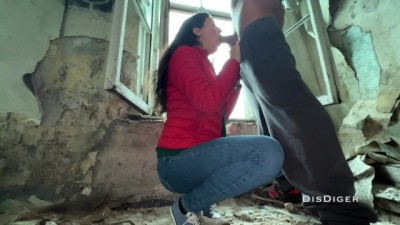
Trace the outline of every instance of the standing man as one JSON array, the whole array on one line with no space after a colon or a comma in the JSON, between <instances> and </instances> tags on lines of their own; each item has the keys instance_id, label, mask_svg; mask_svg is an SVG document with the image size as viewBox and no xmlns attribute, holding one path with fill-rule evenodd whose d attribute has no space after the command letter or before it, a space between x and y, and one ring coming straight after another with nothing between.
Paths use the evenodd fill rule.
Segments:
<instances>
[{"instance_id":1,"label":"standing man","mask_svg":"<svg viewBox=\"0 0 400 225\"><path fill-rule=\"evenodd\" d=\"M244 87L257 122L261 134L270 135L278 140L285 149L285 164L283 170L284 174L290 183L301 190L301 192L308 198L304 198L304 206L325 225L366 225L377 220L376 214L372 209L353 198L355 192L353 175L344 156L331 119L323 107L305 84L296 68L295 60L282 32L284 21L284 10L280 0L232 0L232 17L235 31L239 36L241 48L241 76L244 82Z\"/></svg>"}]
</instances>

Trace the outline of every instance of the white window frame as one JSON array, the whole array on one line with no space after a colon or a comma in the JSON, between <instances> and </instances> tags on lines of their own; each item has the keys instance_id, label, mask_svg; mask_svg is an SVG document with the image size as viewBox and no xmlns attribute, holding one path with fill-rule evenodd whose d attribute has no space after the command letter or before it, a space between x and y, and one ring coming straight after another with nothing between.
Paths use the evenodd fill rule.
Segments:
<instances>
[{"instance_id":1,"label":"white window frame","mask_svg":"<svg viewBox=\"0 0 400 225\"><path fill-rule=\"evenodd\" d=\"M104 88L109 91L119 96L125 101L137 109L140 113L147 114L153 114L154 95L151 87L146 95L142 96L142 89L145 83L149 83L153 79L153 75L159 56L159 47L162 42L163 36L156 32L160 31L161 21L161 9L165 5L165 1L153 0L116 0L114 4L113 13L112 29L111 33ZM125 31L127 16L128 4L132 4L136 12L139 16L141 26L138 36L139 38L138 43L143 44L137 49L141 56L140 60L139 58L137 80L134 82L138 82L136 94L120 81L121 75L123 50L124 44ZM147 72L151 75L146 76Z\"/></svg>"},{"instance_id":2,"label":"white window frame","mask_svg":"<svg viewBox=\"0 0 400 225\"><path fill-rule=\"evenodd\" d=\"M310 19L314 34L315 34L313 38L315 39L319 57L323 79L325 87L326 94L318 96L316 96L322 105L327 105L334 104L338 103L338 94L336 90L336 85L335 81L337 77L337 73L334 59L332 54L331 47L328 36L321 10L321 7L319 1L313 0L307 0L307 3L309 14L305 16L301 19L295 24L284 32L285 36L287 36L294 31L300 27L306 22Z\"/></svg>"},{"instance_id":3,"label":"white window frame","mask_svg":"<svg viewBox=\"0 0 400 225\"><path fill-rule=\"evenodd\" d=\"M203 10L198 7L193 7L176 3L169 3L169 1L147 0L117 0L114 4L112 30L110 40L109 55L107 63L106 76L104 88L116 94L144 114L152 114L155 100L154 92L151 88L145 97L134 93L120 81L122 62L122 58L128 3L133 4L138 13L143 25L140 36L142 40L149 34L150 42L145 42L138 51L144 56L140 60L140 71L136 78L140 80L137 86L138 93L142 93L143 84L153 79L153 72L156 68L160 53L160 47L166 42L166 38L162 31L167 31L167 28L163 27L161 17L161 9L164 9L165 4L170 4L170 10L190 13L194 13ZM324 105L334 104L338 102L335 81L337 76L336 73L335 63L333 58L330 45L319 2L314 0L306 0L308 6L309 14L299 21L285 32L285 37L301 26L310 19L312 25L321 66L323 79L325 86L325 94L316 97ZM231 20L231 15L228 13L206 9L215 19ZM146 72L152 74L146 77Z\"/></svg>"}]
</instances>

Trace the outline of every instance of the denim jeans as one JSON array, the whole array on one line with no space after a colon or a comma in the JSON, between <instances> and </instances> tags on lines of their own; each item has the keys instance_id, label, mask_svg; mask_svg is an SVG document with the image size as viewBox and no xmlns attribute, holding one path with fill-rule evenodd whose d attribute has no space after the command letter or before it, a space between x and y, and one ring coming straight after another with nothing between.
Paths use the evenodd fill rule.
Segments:
<instances>
[{"instance_id":1,"label":"denim jeans","mask_svg":"<svg viewBox=\"0 0 400 225\"><path fill-rule=\"evenodd\" d=\"M159 178L164 187L170 191L176 193L183 193L182 202L185 208L195 213L206 207L218 202L247 192L261 185L268 183L280 174L284 161L284 155L282 147L275 139L265 136L248 135L244 136L235 136L219 138L196 146L183 151L177 155L161 157L158 161L158 172Z\"/></svg>"}]
</instances>

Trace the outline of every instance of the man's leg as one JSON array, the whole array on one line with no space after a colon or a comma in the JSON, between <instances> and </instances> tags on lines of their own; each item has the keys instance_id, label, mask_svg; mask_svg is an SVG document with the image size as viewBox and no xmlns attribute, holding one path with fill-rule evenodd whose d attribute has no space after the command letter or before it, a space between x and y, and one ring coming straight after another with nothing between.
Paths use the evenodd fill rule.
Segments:
<instances>
[{"instance_id":1,"label":"man's leg","mask_svg":"<svg viewBox=\"0 0 400 225\"><path fill-rule=\"evenodd\" d=\"M280 28L273 19L258 20L256 25L252 24L241 37L242 77L250 87L264 115L268 129L273 137L277 139L283 146L285 151L285 158L284 173L290 182L308 196L324 196L324 195L345 197L354 195L354 178L342 151L331 119L323 107L311 92L303 81L295 66L294 58ZM321 217L322 222L327 218L337 218L336 222L343 221L355 224L355 220L361 223L376 220L375 213L368 208L358 203L346 204L316 204L310 203L305 206L312 206L316 216ZM353 211L344 213L340 208Z\"/></svg>"},{"instance_id":2,"label":"man's leg","mask_svg":"<svg viewBox=\"0 0 400 225\"><path fill-rule=\"evenodd\" d=\"M261 193L259 193L261 197L265 197L273 199L277 199L285 202L289 202L297 204L302 202L302 198L301 194L298 189L291 185L284 175L283 175L276 178L274 183L269 184L266 188L260 189ZM251 89L248 84L244 81L243 89L252 111L258 126L259 134L262 135L271 136L268 129L264 114Z\"/></svg>"}]
</instances>

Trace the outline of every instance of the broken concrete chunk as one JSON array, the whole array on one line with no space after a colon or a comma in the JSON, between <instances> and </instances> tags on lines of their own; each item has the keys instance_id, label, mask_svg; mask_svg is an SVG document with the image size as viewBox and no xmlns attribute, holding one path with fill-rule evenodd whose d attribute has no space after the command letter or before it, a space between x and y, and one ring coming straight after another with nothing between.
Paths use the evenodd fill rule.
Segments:
<instances>
[{"instance_id":1,"label":"broken concrete chunk","mask_svg":"<svg viewBox=\"0 0 400 225\"><path fill-rule=\"evenodd\" d=\"M373 191L375 198L376 196L375 202L377 206L395 213L400 213L400 188L383 184L374 184Z\"/></svg>"},{"instance_id":2,"label":"broken concrete chunk","mask_svg":"<svg viewBox=\"0 0 400 225\"><path fill-rule=\"evenodd\" d=\"M365 145L358 145L356 148L356 152L361 155L373 152L382 152L382 149L380 147L378 142L376 141L364 141Z\"/></svg>"},{"instance_id":3,"label":"broken concrete chunk","mask_svg":"<svg viewBox=\"0 0 400 225\"><path fill-rule=\"evenodd\" d=\"M358 146L362 143L364 143L366 139L363 134L362 131L356 128L348 127L341 127L338 133L338 135L342 148L344 154L346 159L348 159L352 158L357 155L356 148Z\"/></svg>"},{"instance_id":4,"label":"broken concrete chunk","mask_svg":"<svg viewBox=\"0 0 400 225\"><path fill-rule=\"evenodd\" d=\"M7 225L39 225L43 224L44 221L40 219L35 220L21 221L16 222L12 222ZM44 224L47 225L47 223Z\"/></svg>"},{"instance_id":5,"label":"broken concrete chunk","mask_svg":"<svg viewBox=\"0 0 400 225\"><path fill-rule=\"evenodd\" d=\"M369 116L369 119L374 121L374 122L382 125L382 128L386 128L390 121L390 119L392 115L391 113L381 113L376 111L376 104L377 104L375 100L360 100L354 105L350 111L350 112L344 119L342 125L344 127L363 128L365 123L365 119Z\"/></svg>"},{"instance_id":6,"label":"broken concrete chunk","mask_svg":"<svg viewBox=\"0 0 400 225\"><path fill-rule=\"evenodd\" d=\"M373 207L373 202L374 198L372 194L372 179L373 181L375 175L374 170L375 169L371 166L367 165L363 162L364 156L356 156L353 160L349 161L349 165L353 174L355 178L355 186L356 192L355 196L357 196L361 202L365 203L371 207Z\"/></svg>"},{"instance_id":7,"label":"broken concrete chunk","mask_svg":"<svg viewBox=\"0 0 400 225\"><path fill-rule=\"evenodd\" d=\"M377 112L388 113L393 111L395 106L396 102L400 95L400 88L396 87L386 86L381 86L379 94L377 101L377 106L376 108Z\"/></svg>"},{"instance_id":8,"label":"broken concrete chunk","mask_svg":"<svg viewBox=\"0 0 400 225\"><path fill-rule=\"evenodd\" d=\"M372 160L376 163L386 164L388 161L388 157L384 155L376 153L371 152L367 154Z\"/></svg>"},{"instance_id":9,"label":"broken concrete chunk","mask_svg":"<svg viewBox=\"0 0 400 225\"><path fill-rule=\"evenodd\" d=\"M51 202L45 201L40 199L36 196L33 195L29 197L28 202L29 202L33 205L39 207L45 207L53 205Z\"/></svg>"},{"instance_id":10,"label":"broken concrete chunk","mask_svg":"<svg viewBox=\"0 0 400 225\"><path fill-rule=\"evenodd\" d=\"M353 174L356 179L364 177L364 176L374 174L374 170L372 166L366 165L363 161L364 157L362 156L358 156L353 159L349 161L349 165Z\"/></svg>"},{"instance_id":11,"label":"broken concrete chunk","mask_svg":"<svg viewBox=\"0 0 400 225\"><path fill-rule=\"evenodd\" d=\"M391 135L391 139L397 143L399 146L400 144L400 138L392 136Z\"/></svg>"},{"instance_id":12,"label":"broken concrete chunk","mask_svg":"<svg viewBox=\"0 0 400 225\"><path fill-rule=\"evenodd\" d=\"M380 143L381 144L379 144L381 148L388 156L393 158L397 160L398 161L400 161L400 149L398 148L393 147L389 145Z\"/></svg>"},{"instance_id":13,"label":"broken concrete chunk","mask_svg":"<svg viewBox=\"0 0 400 225\"><path fill-rule=\"evenodd\" d=\"M82 174L86 174L90 168L94 166L95 165L98 152L99 151L94 151L96 152L90 152L88 155L86 160L81 163L81 168Z\"/></svg>"},{"instance_id":14,"label":"broken concrete chunk","mask_svg":"<svg viewBox=\"0 0 400 225\"><path fill-rule=\"evenodd\" d=\"M392 212L399 214L400 214L400 205L399 203L395 203L391 201L385 199L381 199L379 198L375 200L375 202L376 206L386 210Z\"/></svg>"},{"instance_id":15,"label":"broken concrete chunk","mask_svg":"<svg viewBox=\"0 0 400 225\"><path fill-rule=\"evenodd\" d=\"M364 119L362 128L361 129L364 135L367 139L372 137L382 132L383 130L383 125L376 121L368 115L365 119Z\"/></svg>"},{"instance_id":16,"label":"broken concrete chunk","mask_svg":"<svg viewBox=\"0 0 400 225\"><path fill-rule=\"evenodd\" d=\"M397 186L400 187L400 164L390 164L380 165L378 164L374 166L376 172L376 176L382 179L383 180L393 183Z\"/></svg>"},{"instance_id":17,"label":"broken concrete chunk","mask_svg":"<svg viewBox=\"0 0 400 225\"><path fill-rule=\"evenodd\" d=\"M400 188L394 186L390 186L385 184L375 184L374 187L373 191L375 196L378 198L390 200L395 202L400 203Z\"/></svg>"}]
</instances>

